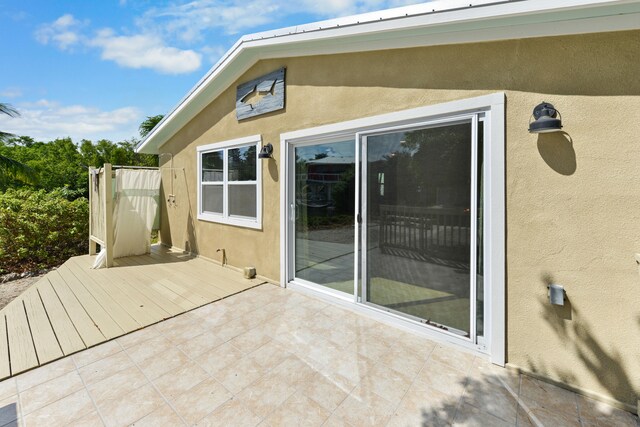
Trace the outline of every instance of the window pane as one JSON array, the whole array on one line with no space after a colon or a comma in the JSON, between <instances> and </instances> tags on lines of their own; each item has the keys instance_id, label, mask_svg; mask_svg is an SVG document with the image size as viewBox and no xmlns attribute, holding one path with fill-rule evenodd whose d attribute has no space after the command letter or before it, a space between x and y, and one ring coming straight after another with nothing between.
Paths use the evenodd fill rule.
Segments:
<instances>
[{"instance_id":1,"label":"window pane","mask_svg":"<svg viewBox=\"0 0 640 427\"><path fill-rule=\"evenodd\" d=\"M202 182L214 182L223 180L223 151L216 151L214 152L208 152L202 154Z\"/></svg>"},{"instance_id":2,"label":"window pane","mask_svg":"<svg viewBox=\"0 0 640 427\"><path fill-rule=\"evenodd\" d=\"M203 185L202 190L202 208L203 212L222 214L223 212L223 185Z\"/></svg>"},{"instance_id":3,"label":"window pane","mask_svg":"<svg viewBox=\"0 0 640 427\"><path fill-rule=\"evenodd\" d=\"M257 158L256 151L256 145L231 149L228 150L228 166L229 170L228 177L230 181L256 181L256 162Z\"/></svg>"},{"instance_id":4,"label":"window pane","mask_svg":"<svg viewBox=\"0 0 640 427\"><path fill-rule=\"evenodd\" d=\"M228 189L229 193L229 216L239 216L257 218L256 185L229 185Z\"/></svg>"}]
</instances>

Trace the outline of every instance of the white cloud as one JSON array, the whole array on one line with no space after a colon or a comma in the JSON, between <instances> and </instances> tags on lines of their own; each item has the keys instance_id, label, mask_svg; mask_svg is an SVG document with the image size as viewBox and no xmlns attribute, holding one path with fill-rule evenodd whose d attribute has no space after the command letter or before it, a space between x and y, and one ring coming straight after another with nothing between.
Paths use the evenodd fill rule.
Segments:
<instances>
[{"instance_id":1,"label":"white cloud","mask_svg":"<svg viewBox=\"0 0 640 427\"><path fill-rule=\"evenodd\" d=\"M17 87L8 87L1 91L0 92L0 97L7 98L16 98L20 97L24 94L23 93L21 89Z\"/></svg>"},{"instance_id":2,"label":"white cloud","mask_svg":"<svg viewBox=\"0 0 640 427\"><path fill-rule=\"evenodd\" d=\"M98 32L96 37L89 41L88 44L102 49L101 57L106 60L111 60L124 67L137 69L142 68L150 68L165 74L178 74L191 72L197 70L201 64L201 54L191 50L183 50L173 47L165 46L161 38L150 34L141 34L130 36L118 36L110 29L103 29Z\"/></svg>"},{"instance_id":3,"label":"white cloud","mask_svg":"<svg viewBox=\"0 0 640 427\"><path fill-rule=\"evenodd\" d=\"M35 36L38 41L43 44L52 44L62 50L69 50L80 43L82 39L80 31L84 26L88 25L88 21L80 21L76 19L70 14L66 14L51 23L41 25L35 32Z\"/></svg>"},{"instance_id":4,"label":"white cloud","mask_svg":"<svg viewBox=\"0 0 640 427\"><path fill-rule=\"evenodd\" d=\"M147 28L154 27L161 31L167 32L178 39L187 42L203 40L209 31L221 30L227 34L236 34L250 30L263 25L274 23L290 15L303 14L311 14L321 18L327 18L367 12L411 4L420 3L420 0L299 0L286 2L271 0L199 0L161 8L152 8L143 15L138 24Z\"/></svg>"},{"instance_id":5,"label":"white cloud","mask_svg":"<svg viewBox=\"0 0 640 427\"><path fill-rule=\"evenodd\" d=\"M216 46L207 44L223 33L230 35L247 32L282 20L289 16L309 14L321 18L326 18L366 12L417 3L421 0L298 0L285 2L273 0L194 0L172 3L168 6L150 8L135 21L135 28L118 32L106 27L90 35L86 30L89 21L80 21L70 14L63 15L51 23L42 25L35 33L36 39L44 44L51 44L66 52L77 46L99 49L102 59L112 61L123 67L136 69L147 68L166 74L178 74L192 72L200 68L204 53L214 64L225 51ZM198 50L179 46L192 46L196 43L206 45ZM120 4L125 5L127 0L121 0Z\"/></svg>"},{"instance_id":6,"label":"white cloud","mask_svg":"<svg viewBox=\"0 0 640 427\"><path fill-rule=\"evenodd\" d=\"M130 35L119 35L109 28L99 30L92 37L81 31L89 23L79 21L70 14L64 14L52 23L41 25L34 35L41 44L52 44L64 51L69 51L72 47L80 45L85 47L101 49L101 59L113 61L122 67L138 69L147 68L167 74L178 74L191 72L197 70L201 64L201 54L193 50L168 46L159 34L148 31Z\"/></svg>"},{"instance_id":7,"label":"white cloud","mask_svg":"<svg viewBox=\"0 0 640 427\"><path fill-rule=\"evenodd\" d=\"M62 105L57 102L43 99L33 103L25 103L16 105L20 114L18 118L0 117L0 130L18 135L25 135L30 136L37 140L48 141L61 137L70 137L76 142L85 139L95 140L102 139L109 139L113 141L121 141L138 135L137 127L143 119L143 114L135 107L122 107L107 112L94 107L81 105Z\"/></svg>"}]
</instances>

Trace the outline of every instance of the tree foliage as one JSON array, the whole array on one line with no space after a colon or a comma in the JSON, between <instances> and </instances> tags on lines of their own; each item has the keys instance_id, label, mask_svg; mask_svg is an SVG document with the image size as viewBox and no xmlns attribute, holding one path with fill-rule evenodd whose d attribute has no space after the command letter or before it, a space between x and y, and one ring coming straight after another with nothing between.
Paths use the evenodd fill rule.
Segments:
<instances>
[{"instance_id":1,"label":"tree foliage","mask_svg":"<svg viewBox=\"0 0 640 427\"><path fill-rule=\"evenodd\" d=\"M24 188L22 189L12 189L0 194L0 273L29 271L59 265L70 257L85 253L88 249L88 200L82 197L69 201L76 196L63 188L49 192Z\"/></svg>"},{"instance_id":2,"label":"tree foliage","mask_svg":"<svg viewBox=\"0 0 640 427\"><path fill-rule=\"evenodd\" d=\"M52 191L57 188L66 188L86 196L88 189L88 166L98 167L107 162L115 165L138 166L158 166L157 156L135 153L136 140L125 141L116 143L106 140L101 140L94 144L88 140L83 140L77 145L69 138L61 138L48 142L38 142L29 137L16 137L0 143L0 156L10 157L34 170L38 180L36 188ZM22 187L21 183L14 183L3 187Z\"/></svg>"},{"instance_id":3,"label":"tree foliage","mask_svg":"<svg viewBox=\"0 0 640 427\"><path fill-rule=\"evenodd\" d=\"M143 121L139 127L139 131L142 138L146 137L153 129L164 117L164 115L157 115L153 116L149 116Z\"/></svg>"},{"instance_id":4,"label":"tree foliage","mask_svg":"<svg viewBox=\"0 0 640 427\"><path fill-rule=\"evenodd\" d=\"M34 171L26 165L10 157L0 154L0 189L4 189L12 181L17 181L28 184L35 184L37 181L37 177ZM19 116L18 111L8 104L0 103L0 114L5 114L11 117L15 117ZM0 131L0 142L2 142L9 138L14 136L13 134L6 132Z\"/></svg>"}]
</instances>

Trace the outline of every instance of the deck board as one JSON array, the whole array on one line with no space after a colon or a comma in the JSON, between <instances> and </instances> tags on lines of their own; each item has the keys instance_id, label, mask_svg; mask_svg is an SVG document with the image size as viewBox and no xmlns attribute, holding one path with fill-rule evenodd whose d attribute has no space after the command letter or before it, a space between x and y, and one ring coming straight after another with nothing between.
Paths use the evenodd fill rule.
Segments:
<instances>
[{"instance_id":1,"label":"deck board","mask_svg":"<svg viewBox=\"0 0 640 427\"><path fill-rule=\"evenodd\" d=\"M26 314L22 298L13 301L6 307L7 331L12 374L16 374L27 370L34 366L39 365Z\"/></svg>"},{"instance_id":2,"label":"deck board","mask_svg":"<svg viewBox=\"0 0 640 427\"><path fill-rule=\"evenodd\" d=\"M86 347L90 347L106 340L107 339L100 330L96 324L59 274L56 275L51 272L43 279L48 281L52 289L63 305L68 315L74 326L80 335ZM47 300L45 306L49 305Z\"/></svg>"},{"instance_id":3,"label":"deck board","mask_svg":"<svg viewBox=\"0 0 640 427\"><path fill-rule=\"evenodd\" d=\"M108 311L103 306L101 300L94 298L91 294L83 285L79 278L74 275L69 267L69 262L61 267L56 272L66 283L69 288L81 303L83 307L91 317L96 325L104 336L109 339L117 336L125 332L110 315Z\"/></svg>"},{"instance_id":4,"label":"deck board","mask_svg":"<svg viewBox=\"0 0 640 427\"><path fill-rule=\"evenodd\" d=\"M59 344L39 295L36 287L32 287L24 293L23 300L35 348L40 364L55 360L63 356L62 350Z\"/></svg>"},{"instance_id":5,"label":"deck board","mask_svg":"<svg viewBox=\"0 0 640 427\"><path fill-rule=\"evenodd\" d=\"M87 348L78 332L75 328L73 323L59 298L53 289L49 281L41 281L36 285L39 294L57 337L62 350L64 354L69 354Z\"/></svg>"},{"instance_id":6,"label":"deck board","mask_svg":"<svg viewBox=\"0 0 640 427\"><path fill-rule=\"evenodd\" d=\"M52 271L0 311L0 380L101 343L258 285L260 281L243 279L240 273L205 260L155 246L151 254L117 259L113 268L97 270L90 269L95 257L81 256L72 258L56 270Z\"/></svg>"},{"instance_id":7,"label":"deck board","mask_svg":"<svg viewBox=\"0 0 640 427\"><path fill-rule=\"evenodd\" d=\"M140 325L144 325L154 323L163 319L170 315L160 308L157 305L142 294L137 287L131 287L123 286L122 280L119 276L108 269L92 270L90 278L94 280L96 287L100 288L109 295L113 297L126 312L131 317ZM74 258L69 261L69 266L76 273L89 277L89 268L81 264L82 259ZM116 317L116 322L119 318L120 317Z\"/></svg>"},{"instance_id":8,"label":"deck board","mask_svg":"<svg viewBox=\"0 0 640 427\"><path fill-rule=\"evenodd\" d=\"M0 379L8 378L11 374L8 342L6 338L7 337L6 320L5 316L1 314L0 319Z\"/></svg>"}]
</instances>

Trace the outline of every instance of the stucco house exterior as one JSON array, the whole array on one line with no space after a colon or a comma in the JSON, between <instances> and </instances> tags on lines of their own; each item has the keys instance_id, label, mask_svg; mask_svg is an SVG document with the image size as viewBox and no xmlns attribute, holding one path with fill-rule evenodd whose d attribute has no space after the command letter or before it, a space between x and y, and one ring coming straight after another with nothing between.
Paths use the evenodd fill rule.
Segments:
<instances>
[{"instance_id":1,"label":"stucco house exterior","mask_svg":"<svg viewBox=\"0 0 640 427\"><path fill-rule=\"evenodd\" d=\"M455 1L429 3L243 36L140 144L138 152L160 154L164 203L161 216L161 243L240 268L254 266L259 276L276 284L309 292L385 321L484 355L495 364L516 369L636 413L640 391L640 279L635 254L640 251L640 31L640 0L589 0Z\"/></svg>"}]
</instances>

